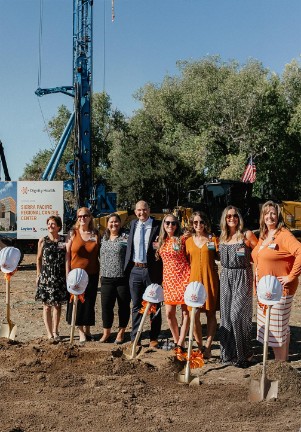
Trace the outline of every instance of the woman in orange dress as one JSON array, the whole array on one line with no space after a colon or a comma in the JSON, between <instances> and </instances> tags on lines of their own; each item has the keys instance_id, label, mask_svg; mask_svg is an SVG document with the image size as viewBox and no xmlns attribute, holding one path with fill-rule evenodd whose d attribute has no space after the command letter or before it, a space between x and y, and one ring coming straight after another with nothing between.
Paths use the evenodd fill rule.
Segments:
<instances>
[{"instance_id":1,"label":"woman in orange dress","mask_svg":"<svg viewBox=\"0 0 301 432\"><path fill-rule=\"evenodd\" d=\"M186 237L180 236L181 232L179 221L173 214L166 214L162 222L158 242L158 246L157 255L163 260L163 280L162 284L164 292L164 299L167 321L173 337L175 344L180 351L185 350L184 345L189 323L189 314L184 301L184 292L189 282L190 272L190 267L186 255L185 245ZM182 323L180 333L176 313L176 309L177 305L181 305L182 315Z\"/></svg>"},{"instance_id":2,"label":"woman in orange dress","mask_svg":"<svg viewBox=\"0 0 301 432\"><path fill-rule=\"evenodd\" d=\"M283 294L280 302L272 307L269 336L269 344L273 349L276 361L286 361L288 357L290 337L289 322L290 314L294 295L298 285L298 277L301 273L301 244L285 226L281 212L280 206L272 201L268 201L262 207L260 217L260 232L259 241L252 253L252 257L254 262L256 285L264 275L271 275L276 276L283 286ZM257 308L257 339L263 343L265 320L265 311L263 305L258 303Z\"/></svg>"},{"instance_id":3,"label":"woman in orange dress","mask_svg":"<svg viewBox=\"0 0 301 432\"><path fill-rule=\"evenodd\" d=\"M77 210L77 221L68 236L66 244L66 274L76 268L80 268L86 271L89 277L88 285L85 291L85 299L84 303L78 302L76 321L76 326L78 326L80 344L84 344L87 341L94 341L95 339L90 330L90 326L95 326L95 305L97 294L99 275L99 254L100 240L98 231L95 228L92 214L88 208L82 207ZM67 322L71 325L72 315L72 304L68 302L67 309Z\"/></svg>"},{"instance_id":4,"label":"woman in orange dress","mask_svg":"<svg viewBox=\"0 0 301 432\"><path fill-rule=\"evenodd\" d=\"M190 218L190 227L192 231L192 236L186 240L186 250L191 266L190 282L198 281L202 283L206 289L207 297L206 302L203 307L197 309L195 317L195 338L200 350L203 351L204 358L210 359L211 355L211 347L213 339L215 335L217 325L216 312L219 307L219 278L215 259L217 259L217 240L215 236L210 234L211 230L209 221L205 213L201 212L194 212ZM202 346L202 327L200 319L200 312L205 312L207 319L207 339L205 347Z\"/></svg>"}]
</instances>

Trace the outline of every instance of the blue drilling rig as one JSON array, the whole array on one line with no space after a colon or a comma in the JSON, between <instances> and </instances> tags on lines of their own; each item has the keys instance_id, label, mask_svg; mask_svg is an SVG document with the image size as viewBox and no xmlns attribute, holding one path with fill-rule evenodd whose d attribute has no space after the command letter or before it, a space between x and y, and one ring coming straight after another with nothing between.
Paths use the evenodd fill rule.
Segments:
<instances>
[{"instance_id":1,"label":"blue drilling rig","mask_svg":"<svg viewBox=\"0 0 301 432\"><path fill-rule=\"evenodd\" d=\"M76 142L74 152L74 159L67 164L67 171L74 179L65 182L64 189L74 193L76 208L84 206L90 208L94 216L99 216L116 211L116 194L112 192L106 192L105 184L94 182L92 162L91 119L92 75L93 45L93 0L73 0L73 85L44 89L38 88L35 93L39 96L60 92L74 98L74 111L71 116L47 166L42 176L42 180L53 180L55 176L58 166L72 132L74 130ZM76 209L65 209L66 223L74 218Z\"/></svg>"}]
</instances>

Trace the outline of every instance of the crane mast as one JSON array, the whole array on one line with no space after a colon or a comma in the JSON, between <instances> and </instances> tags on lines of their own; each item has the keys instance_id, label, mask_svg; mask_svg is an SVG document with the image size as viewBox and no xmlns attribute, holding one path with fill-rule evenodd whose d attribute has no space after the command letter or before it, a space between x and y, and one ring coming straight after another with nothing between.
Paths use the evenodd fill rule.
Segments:
<instances>
[{"instance_id":1,"label":"crane mast","mask_svg":"<svg viewBox=\"0 0 301 432\"><path fill-rule=\"evenodd\" d=\"M91 105L92 83L92 26L92 12L93 0L74 0L73 31L73 69L75 117L75 139L74 164L74 175L77 180L74 185L75 199L78 207L87 206L90 201L92 192L93 180L91 146Z\"/></svg>"},{"instance_id":2,"label":"crane mast","mask_svg":"<svg viewBox=\"0 0 301 432\"><path fill-rule=\"evenodd\" d=\"M89 207L95 216L116 211L116 194L112 192L106 192L106 186L100 182L95 185L92 166L91 120L92 76L93 44L93 0L73 0L73 85L42 89L38 88L35 93L39 96L59 92L74 98L74 111L71 115L63 133L42 176L42 180L53 180L59 164L73 129L75 135L74 158L67 165L67 172L74 177L72 181L66 181L64 185L65 190L74 192L76 209L83 206Z\"/></svg>"}]
</instances>

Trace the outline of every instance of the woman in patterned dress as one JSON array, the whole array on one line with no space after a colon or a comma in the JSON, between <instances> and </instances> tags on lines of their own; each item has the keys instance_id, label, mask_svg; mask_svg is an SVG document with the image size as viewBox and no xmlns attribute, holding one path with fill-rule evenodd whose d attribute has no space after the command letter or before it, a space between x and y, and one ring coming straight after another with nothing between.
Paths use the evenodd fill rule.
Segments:
<instances>
[{"instance_id":1,"label":"woman in patterned dress","mask_svg":"<svg viewBox=\"0 0 301 432\"><path fill-rule=\"evenodd\" d=\"M67 275L72 269L80 268L86 271L89 277L89 281L84 294L85 299L84 303L78 301L76 321L75 323L79 331L79 342L82 346L86 341L94 341L95 337L90 333L90 326L95 326L95 307L99 277L99 249L100 239L98 231L95 229L93 217L90 210L85 207L77 209L77 221L68 235L66 246L66 271ZM71 325L72 317L72 304L68 301L67 308L67 322Z\"/></svg>"},{"instance_id":2,"label":"woman in patterned dress","mask_svg":"<svg viewBox=\"0 0 301 432\"><path fill-rule=\"evenodd\" d=\"M220 254L220 260L222 268L220 278L221 297L220 304L221 321L220 326L221 359L224 364L233 364L238 367L247 367L252 359L251 342L252 316L252 284L251 251L256 245L258 241L253 232L248 230L243 233L243 220L241 215L237 208L233 206L227 206L222 213L220 224L221 230L219 250Z\"/></svg>"},{"instance_id":3,"label":"woman in patterned dress","mask_svg":"<svg viewBox=\"0 0 301 432\"><path fill-rule=\"evenodd\" d=\"M163 281L164 299L167 321L173 337L174 342L178 349L184 350L185 340L189 324L189 314L186 306L184 302L184 292L189 282L190 272L190 267L187 259L185 245L186 237L180 236L181 231L178 219L172 214L167 214L163 219L160 230L157 255L163 260ZM182 323L180 333L176 316L176 309L177 305L181 305L182 315Z\"/></svg>"},{"instance_id":4,"label":"woman in patterned dress","mask_svg":"<svg viewBox=\"0 0 301 432\"><path fill-rule=\"evenodd\" d=\"M196 341L205 358L208 359L211 357L211 347L213 339L215 335L217 325L216 312L219 308L219 277L216 263L218 246L216 237L210 234L211 230L210 224L208 218L205 213L197 211L192 214L189 221L192 234L186 241L186 249L191 268L190 282L198 281L202 283L206 289L207 297L206 302L202 308L197 308L195 319L195 327L194 332ZM206 313L207 321L207 336L206 345L202 347L202 327L200 317L201 312Z\"/></svg>"},{"instance_id":5,"label":"woman in patterned dress","mask_svg":"<svg viewBox=\"0 0 301 432\"><path fill-rule=\"evenodd\" d=\"M47 220L47 225L48 235L40 239L38 243L37 262L37 290L35 299L43 301L43 317L47 333L48 339L53 342L60 342L59 331L59 325L61 313L61 306L67 299L65 264L65 237L58 234L62 227L62 219L58 216L50 216Z\"/></svg>"},{"instance_id":6,"label":"woman in patterned dress","mask_svg":"<svg viewBox=\"0 0 301 432\"><path fill-rule=\"evenodd\" d=\"M124 340L124 333L129 321L130 313L130 302L131 300L128 281L124 273L124 265L126 250L125 238L120 235L121 224L121 220L118 214L113 213L108 216L107 221L107 228L101 241L100 256L101 280L101 298L103 329L103 335L99 342L107 342L109 339L114 318L114 307L117 299L118 306L119 330L115 342L117 344L122 344Z\"/></svg>"}]
</instances>

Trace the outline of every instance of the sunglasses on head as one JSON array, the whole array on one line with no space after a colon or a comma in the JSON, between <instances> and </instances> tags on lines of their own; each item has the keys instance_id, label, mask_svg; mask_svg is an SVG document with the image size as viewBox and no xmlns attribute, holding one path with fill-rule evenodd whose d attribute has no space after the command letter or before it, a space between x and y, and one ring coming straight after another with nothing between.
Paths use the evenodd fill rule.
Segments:
<instances>
[{"instance_id":1,"label":"sunglasses on head","mask_svg":"<svg viewBox=\"0 0 301 432\"><path fill-rule=\"evenodd\" d=\"M196 225L203 225L206 223L203 221L193 221L193 224Z\"/></svg>"},{"instance_id":2,"label":"sunglasses on head","mask_svg":"<svg viewBox=\"0 0 301 432\"><path fill-rule=\"evenodd\" d=\"M90 216L87 214L83 214L85 215L78 215L78 219L83 218L87 218Z\"/></svg>"},{"instance_id":3,"label":"sunglasses on head","mask_svg":"<svg viewBox=\"0 0 301 432\"><path fill-rule=\"evenodd\" d=\"M177 224L177 222L175 221L166 221L164 222L168 227L171 223L172 226L176 226Z\"/></svg>"},{"instance_id":4,"label":"sunglasses on head","mask_svg":"<svg viewBox=\"0 0 301 432\"><path fill-rule=\"evenodd\" d=\"M236 213L234 214L230 214L226 215L226 219L236 218L237 220L239 217L240 216Z\"/></svg>"}]
</instances>

